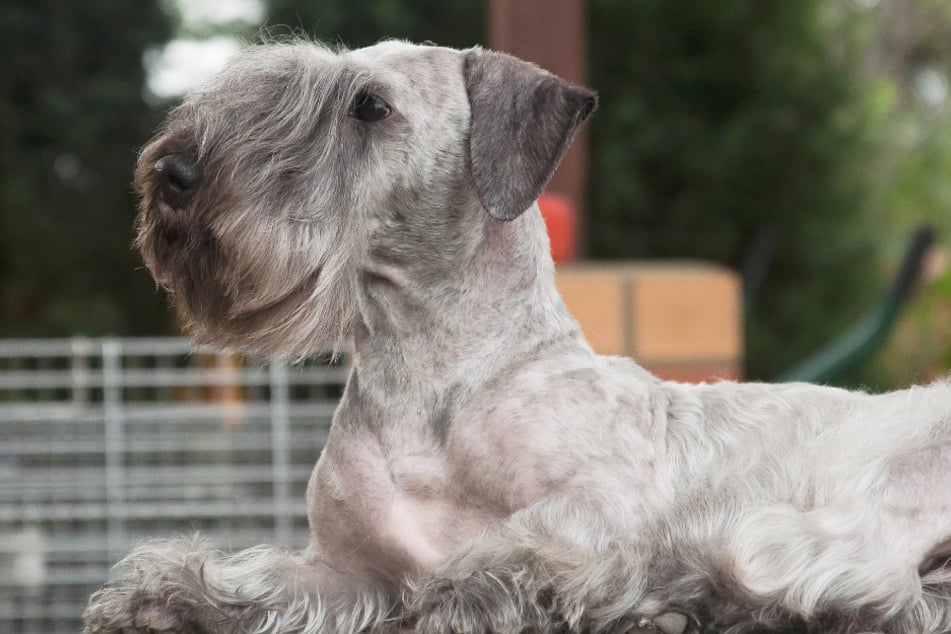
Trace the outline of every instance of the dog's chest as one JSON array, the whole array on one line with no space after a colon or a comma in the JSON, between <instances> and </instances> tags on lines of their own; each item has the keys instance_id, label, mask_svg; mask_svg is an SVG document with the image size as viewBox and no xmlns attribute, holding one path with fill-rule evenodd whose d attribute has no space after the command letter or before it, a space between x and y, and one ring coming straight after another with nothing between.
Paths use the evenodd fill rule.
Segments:
<instances>
[{"instance_id":1,"label":"dog's chest","mask_svg":"<svg viewBox=\"0 0 951 634\"><path fill-rule=\"evenodd\" d=\"M335 560L335 564L346 569L373 569L398 582L408 577L428 573L451 550L484 529L492 518L478 510L477 506L462 504L452 492L440 460L423 454L387 453L375 437L348 437L346 444L329 443L312 477L309 498L312 528L323 553Z\"/></svg>"}]
</instances>

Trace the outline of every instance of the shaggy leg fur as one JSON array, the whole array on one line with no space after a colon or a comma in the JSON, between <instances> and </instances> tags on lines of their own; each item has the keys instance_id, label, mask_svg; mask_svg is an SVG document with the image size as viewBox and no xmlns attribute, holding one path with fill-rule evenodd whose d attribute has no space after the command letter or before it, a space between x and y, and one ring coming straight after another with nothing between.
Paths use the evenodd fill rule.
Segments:
<instances>
[{"instance_id":1,"label":"shaggy leg fur","mask_svg":"<svg viewBox=\"0 0 951 634\"><path fill-rule=\"evenodd\" d=\"M384 622L394 601L381 587L363 578L342 576L301 556L267 546L255 547L230 556L211 550L198 539L180 539L150 541L131 552L117 567L118 573L113 581L94 595L84 616L87 634L141 634L170 631L180 634L200 634L224 632L231 634L313 634L319 632L359 632L368 630Z\"/></svg>"},{"instance_id":2,"label":"shaggy leg fur","mask_svg":"<svg viewBox=\"0 0 951 634\"><path fill-rule=\"evenodd\" d=\"M659 614L642 614L636 611L637 601L645 595L643 562L648 558L632 543L621 543L606 536L613 534L605 530L605 514L576 503L569 504L561 499L542 503L515 515L501 527L463 549L443 563L432 576L418 587L410 605L417 618L417 631L429 634L449 632L486 633L507 632L655 632L678 634L689 630L686 618L675 613Z\"/></svg>"}]
</instances>

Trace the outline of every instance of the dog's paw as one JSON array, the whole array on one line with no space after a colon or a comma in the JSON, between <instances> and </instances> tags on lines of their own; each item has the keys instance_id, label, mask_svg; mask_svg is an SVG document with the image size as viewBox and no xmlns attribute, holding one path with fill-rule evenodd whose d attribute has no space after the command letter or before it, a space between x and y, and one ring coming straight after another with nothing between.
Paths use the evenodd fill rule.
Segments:
<instances>
[{"instance_id":1,"label":"dog's paw","mask_svg":"<svg viewBox=\"0 0 951 634\"><path fill-rule=\"evenodd\" d=\"M410 604L410 608L417 633L424 634L531 634L552 631L547 610L536 600L509 579L482 570L462 579L435 578L429 581L417 591Z\"/></svg>"},{"instance_id":2,"label":"dog's paw","mask_svg":"<svg viewBox=\"0 0 951 634\"><path fill-rule=\"evenodd\" d=\"M83 615L85 625L84 634L162 634L166 633L187 634L201 634L199 630L192 627L181 618L181 614L171 609L166 601L147 596L136 589L118 586L110 586L97 591L91 598L88 606Z\"/></svg>"}]
</instances>

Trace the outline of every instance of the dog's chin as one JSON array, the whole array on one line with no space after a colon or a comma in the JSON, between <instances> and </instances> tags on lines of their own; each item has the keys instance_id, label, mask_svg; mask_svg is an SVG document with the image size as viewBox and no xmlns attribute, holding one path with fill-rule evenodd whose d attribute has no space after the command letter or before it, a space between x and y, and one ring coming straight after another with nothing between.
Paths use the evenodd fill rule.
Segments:
<instances>
[{"instance_id":1,"label":"dog's chin","mask_svg":"<svg viewBox=\"0 0 951 634\"><path fill-rule=\"evenodd\" d=\"M196 344L205 345L224 352L246 354L272 361L299 361L320 352L337 350L340 342L349 332L354 316L340 307L353 304L340 301L340 294L346 294L344 283L325 287L321 284L321 269L317 269L284 295L259 305L237 305L227 300L225 293L213 293L190 286L189 292L183 292L182 285L171 285L170 294L182 317L187 332Z\"/></svg>"},{"instance_id":2,"label":"dog's chin","mask_svg":"<svg viewBox=\"0 0 951 634\"><path fill-rule=\"evenodd\" d=\"M316 353L335 348L350 330L355 305L352 281L345 278L346 267L332 261L314 262L309 272L304 265L296 283L274 284L274 279L287 279L293 266L283 273L267 275L248 262L231 262L212 232L196 222L191 223L177 240L170 241L167 234L170 227L177 226L148 214L140 219L140 229L136 245L155 281L167 291L188 333L196 343L227 352L247 354L270 360L299 360ZM275 288L274 292L270 295L266 289Z\"/></svg>"}]
</instances>

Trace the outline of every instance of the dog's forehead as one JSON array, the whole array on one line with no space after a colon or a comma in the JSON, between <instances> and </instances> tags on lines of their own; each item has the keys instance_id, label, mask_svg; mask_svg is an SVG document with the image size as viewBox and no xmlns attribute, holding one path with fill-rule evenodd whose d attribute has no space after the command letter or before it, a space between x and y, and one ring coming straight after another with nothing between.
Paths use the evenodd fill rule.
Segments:
<instances>
[{"instance_id":1,"label":"dog's forehead","mask_svg":"<svg viewBox=\"0 0 951 634\"><path fill-rule=\"evenodd\" d=\"M419 84L427 82L436 83L455 77L461 77L463 53L459 50L442 47L412 44L404 41L387 41L372 46L346 52L343 56L354 68L367 72L383 83L400 83L401 79L412 84Z\"/></svg>"},{"instance_id":2,"label":"dog's forehead","mask_svg":"<svg viewBox=\"0 0 951 634\"><path fill-rule=\"evenodd\" d=\"M459 50L430 45L421 45L399 40L389 40L370 46L348 51L343 55L358 63L373 65L380 65L405 64L414 61L437 58L447 60L461 54Z\"/></svg>"},{"instance_id":3,"label":"dog's forehead","mask_svg":"<svg viewBox=\"0 0 951 634\"><path fill-rule=\"evenodd\" d=\"M427 47L400 40L389 40L370 46L351 50L345 53L346 56L358 62L369 63L384 61L388 58L399 55L413 55L429 47Z\"/></svg>"}]
</instances>

